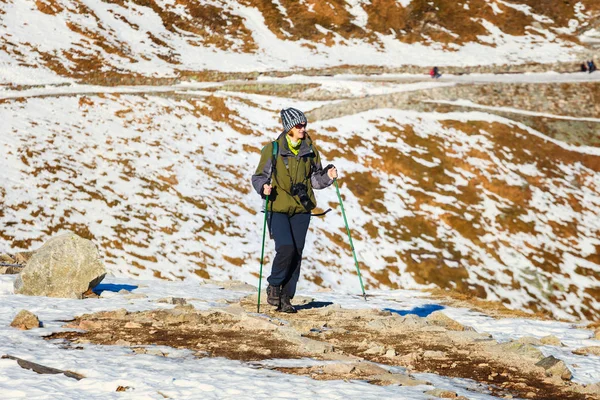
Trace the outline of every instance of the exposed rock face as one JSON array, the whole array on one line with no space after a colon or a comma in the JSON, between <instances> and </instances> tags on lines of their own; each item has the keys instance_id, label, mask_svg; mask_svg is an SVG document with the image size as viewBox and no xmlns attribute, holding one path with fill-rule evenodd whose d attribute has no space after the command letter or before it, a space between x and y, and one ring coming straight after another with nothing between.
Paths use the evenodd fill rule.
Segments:
<instances>
[{"instance_id":1,"label":"exposed rock face","mask_svg":"<svg viewBox=\"0 0 600 400\"><path fill-rule=\"evenodd\" d=\"M83 293L95 287L105 276L106 270L96 247L91 241L80 237L73 233L67 233L53 238L48 241L32 255L22 272L15 281L15 293L28 295L71 298L82 298Z\"/></svg>"},{"instance_id":2,"label":"exposed rock face","mask_svg":"<svg viewBox=\"0 0 600 400\"><path fill-rule=\"evenodd\" d=\"M28 330L40 327L41 323L36 315L26 310L21 310L16 316L11 323L10 326L19 329L24 330Z\"/></svg>"},{"instance_id":3,"label":"exposed rock face","mask_svg":"<svg viewBox=\"0 0 600 400\"><path fill-rule=\"evenodd\" d=\"M572 378L572 374L566 365L563 361L558 359L553 356L549 356L536 363L536 365L544 368L549 376L558 376L564 380L569 380Z\"/></svg>"}]
</instances>

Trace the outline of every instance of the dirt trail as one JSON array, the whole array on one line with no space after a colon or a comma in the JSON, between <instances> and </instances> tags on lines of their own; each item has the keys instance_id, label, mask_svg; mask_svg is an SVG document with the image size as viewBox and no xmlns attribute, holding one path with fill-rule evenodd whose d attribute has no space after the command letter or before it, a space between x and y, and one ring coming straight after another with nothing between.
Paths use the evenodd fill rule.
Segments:
<instances>
[{"instance_id":1,"label":"dirt trail","mask_svg":"<svg viewBox=\"0 0 600 400\"><path fill-rule=\"evenodd\" d=\"M380 310L348 310L334 304L300 298L299 314L281 314L265 304L262 314L255 314L256 295L252 295L227 307L200 311L180 300L175 308L130 313L124 310L83 315L65 326L84 330L51 334L47 339L67 339L66 347L75 348L84 343L130 346L134 352L168 356L169 352L146 346L159 345L192 350L197 357L224 357L253 363L259 367L262 360L310 358L331 362L316 366L291 368L271 367L287 373L306 375L316 379L362 379L374 384L418 385L427 383L414 377L413 373L428 372L445 376L472 379L480 383L480 391L499 396L514 396L535 399L591 399L600 394L590 392L598 388L585 388L570 381L570 373L562 361L547 360L535 346L520 342L498 343L485 333L479 333L452 320L439 311L422 318L412 315L404 316ZM402 367L404 372L391 373L380 364Z\"/></svg>"}]
</instances>

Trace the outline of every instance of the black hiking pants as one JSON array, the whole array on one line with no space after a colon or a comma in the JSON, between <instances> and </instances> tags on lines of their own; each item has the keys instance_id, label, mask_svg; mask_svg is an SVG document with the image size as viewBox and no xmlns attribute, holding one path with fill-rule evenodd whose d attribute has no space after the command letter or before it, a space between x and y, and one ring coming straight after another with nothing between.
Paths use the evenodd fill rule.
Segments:
<instances>
[{"instance_id":1,"label":"black hiking pants","mask_svg":"<svg viewBox=\"0 0 600 400\"><path fill-rule=\"evenodd\" d=\"M271 234L275 241L276 255L273 262L271 273L267 280L271 286L283 286L282 293L286 293L290 298L294 297L300 274L300 269L302 258L302 254L311 217L310 213L303 213L292 215L273 212L269 217Z\"/></svg>"}]
</instances>

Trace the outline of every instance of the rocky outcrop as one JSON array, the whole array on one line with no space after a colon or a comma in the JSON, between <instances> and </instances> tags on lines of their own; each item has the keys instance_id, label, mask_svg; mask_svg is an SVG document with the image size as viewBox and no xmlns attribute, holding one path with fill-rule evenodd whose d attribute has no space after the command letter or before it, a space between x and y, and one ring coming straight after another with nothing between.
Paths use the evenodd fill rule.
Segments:
<instances>
[{"instance_id":1,"label":"rocky outcrop","mask_svg":"<svg viewBox=\"0 0 600 400\"><path fill-rule=\"evenodd\" d=\"M33 253L26 266L16 280L14 285L15 293L28 295L73 298L82 298L83 294L101 282L107 272L101 259L97 248L91 241L80 237L73 233L67 233L55 237L49 240L39 249Z\"/></svg>"},{"instance_id":2,"label":"rocky outcrop","mask_svg":"<svg viewBox=\"0 0 600 400\"><path fill-rule=\"evenodd\" d=\"M400 316L396 313L374 309L345 309L335 304L323 306L315 301L306 303L298 314L283 316L266 304L260 315L256 313L256 294L251 294L240 302L207 310L197 310L190 304L165 309L131 312L124 309L82 315L64 327L78 330L54 333L48 339L66 339L74 343L92 343L106 345L132 346L134 353L171 356L155 349L156 345L190 350L200 357L222 357L249 362L260 368L268 368L321 380L361 380L378 385L423 386L430 397L463 399L460 393L422 385L431 385L412 373L430 373L457 378L473 379L496 397L546 399L550 398L583 399L578 393L587 393L596 389L571 382L571 374L564 361L551 357L545 357L537 347L542 341L531 337L500 344L487 333L477 332L438 312L424 318L413 315ZM271 359L298 359L311 358L316 364L302 366L272 366Z\"/></svg>"},{"instance_id":3,"label":"rocky outcrop","mask_svg":"<svg viewBox=\"0 0 600 400\"><path fill-rule=\"evenodd\" d=\"M16 316L11 323L10 326L21 330L28 330L40 327L41 324L37 316L29 311L25 310L21 310Z\"/></svg>"}]
</instances>

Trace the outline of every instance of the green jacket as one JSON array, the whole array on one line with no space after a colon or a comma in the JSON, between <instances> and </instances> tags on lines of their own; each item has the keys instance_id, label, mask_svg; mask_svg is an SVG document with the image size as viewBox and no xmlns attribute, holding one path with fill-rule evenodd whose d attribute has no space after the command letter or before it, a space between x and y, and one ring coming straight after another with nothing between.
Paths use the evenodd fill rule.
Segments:
<instances>
[{"instance_id":1,"label":"green jacket","mask_svg":"<svg viewBox=\"0 0 600 400\"><path fill-rule=\"evenodd\" d=\"M297 157L290 150L284 133L277 138L279 150L274 169L272 168L273 150L272 142L268 144L261 150L261 158L254 175L252 177L252 184L257 193L264 197L263 190L264 184L270 183L273 187L269 200L271 212L285 213L291 215L310 212L317 204L313 189L322 189L330 186L333 182L322 168L319 152L308 135L303 139ZM298 195L292 195L292 186L298 183L306 185L308 198L311 200L308 209L304 207Z\"/></svg>"}]
</instances>

